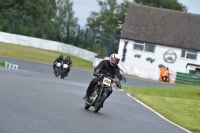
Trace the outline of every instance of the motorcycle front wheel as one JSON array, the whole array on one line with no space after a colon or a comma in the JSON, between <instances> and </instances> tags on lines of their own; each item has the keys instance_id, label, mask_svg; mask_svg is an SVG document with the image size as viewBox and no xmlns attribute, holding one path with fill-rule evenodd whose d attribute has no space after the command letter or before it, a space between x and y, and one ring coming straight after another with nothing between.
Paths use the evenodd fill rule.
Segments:
<instances>
[{"instance_id":1,"label":"motorcycle front wheel","mask_svg":"<svg viewBox=\"0 0 200 133\"><path fill-rule=\"evenodd\" d=\"M61 79L64 79L64 75L62 71L61 75Z\"/></svg>"},{"instance_id":2,"label":"motorcycle front wheel","mask_svg":"<svg viewBox=\"0 0 200 133\"><path fill-rule=\"evenodd\" d=\"M94 112L97 113L101 108L104 102L104 98L100 97L98 97L98 98L95 102L94 108Z\"/></svg>"},{"instance_id":3,"label":"motorcycle front wheel","mask_svg":"<svg viewBox=\"0 0 200 133\"><path fill-rule=\"evenodd\" d=\"M85 101L84 107L87 111L90 107L90 104L89 106Z\"/></svg>"},{"instance_id":4,"label":"motorcycle front wheel","mask_svg":"<svg viewBox=\"0 0 200 133\"><path fill-rule=\"evenodd\" d=\"M104 93L103 93L99 96L98 97L95 102L94 107L94 112L96 113L100 110L104 103L104 102L107 98L108 93L108 89L105 89Z\"/></svg>"},{"instance_id":5,"label":"motorcycle front wheel","mask_svg":"<svg viewBox=\"0 0 200 133\"><path fill-rule=\"evenodd\" d=\"M55 75L57 78L58 76L58 72L56 70Z\"/></svg>"}]
</instances>

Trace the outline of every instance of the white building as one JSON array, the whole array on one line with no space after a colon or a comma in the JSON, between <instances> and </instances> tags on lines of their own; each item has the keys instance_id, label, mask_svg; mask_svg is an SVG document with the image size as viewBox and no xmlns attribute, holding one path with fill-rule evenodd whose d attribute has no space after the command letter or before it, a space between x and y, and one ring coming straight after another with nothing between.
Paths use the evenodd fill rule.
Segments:
<instances>
[{"instance_id":1,"label":"white building","mask_svg":"<svg viewBox=\"0 0 200 133\"><path fill-rule=\"evenodd\" d=\"M159 65L163 65L169 68L170 72L182 72L187 73L200 74L200 15L195 15L177 11L170 10L151 7L134 4L131 4L128 8L121 36L118 52L122 59L120 63L120 68L126 73L131 75L135 75L144 78L148 78L156 80L160 79L159 78Z\"/></svg>"}]
</instances>

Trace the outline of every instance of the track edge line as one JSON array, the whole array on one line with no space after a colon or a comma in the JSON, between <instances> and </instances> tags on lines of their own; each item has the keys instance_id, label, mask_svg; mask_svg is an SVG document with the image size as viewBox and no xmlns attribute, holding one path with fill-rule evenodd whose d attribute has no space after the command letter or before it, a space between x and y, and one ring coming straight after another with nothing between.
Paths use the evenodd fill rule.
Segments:
<instances>
[{"instance_id":1,"label":"track edge line","mask_svg":"<svg viewBox=\"0 0 200 133\"><path fill-rule=\"evenodd\" d=\"M130 95L132 94L128 93L127 94L127 95L142 105L153 112L160 117L166 121L180 128L188 133L192 133L192 132L180 126L169 120L162 115L157 112L142 102Z\"/></svg>"}]
</instances>

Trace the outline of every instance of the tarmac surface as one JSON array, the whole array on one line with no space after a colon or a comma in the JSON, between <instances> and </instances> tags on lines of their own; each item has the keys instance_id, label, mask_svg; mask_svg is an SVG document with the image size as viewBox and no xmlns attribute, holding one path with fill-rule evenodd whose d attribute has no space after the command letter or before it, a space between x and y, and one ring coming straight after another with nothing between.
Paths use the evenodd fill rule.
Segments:
<instances>
[{"instance_id":1,"label":"tarmac surface","mask_svg":"<svg viewBox=\"0 0 200 133\"><path fill-rule=\"evenodd\" d=\"M45 64L1 57L0 59L20 66L20 70L12 70L4 68L0 68L0 133L95 133L152 133L187 133L184 130L166 121L133 99L127 96L127 94L121 90L115 89L113 87L113 92L110 97L106 100L103 108L98 113L94 113L92 107L88 110L84 110L84 102L83 97L90 81L93 77L91 71L72 68L69 74L69 76L63 79L54 76L52 65ZM169 86L169 84L137 78L127 78L127 82L123 85L148 86Z\"/></svg>"}]
</instances>

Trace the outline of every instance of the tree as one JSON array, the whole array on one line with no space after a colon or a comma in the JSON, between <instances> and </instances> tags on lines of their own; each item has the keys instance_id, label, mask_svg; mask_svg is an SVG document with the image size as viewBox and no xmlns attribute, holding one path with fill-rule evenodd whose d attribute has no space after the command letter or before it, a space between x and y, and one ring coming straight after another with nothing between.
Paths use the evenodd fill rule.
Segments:
<instances>
[{"instance_id":1,"label":"tree","mask_svg":"<svg viewBox=\"0 0 200 133\"><path fill-rule=\"evenodd\" d=\"M187 12L187 7L183 5L184 4L178 2L178 0L135 0L135 2L143 5L153 6L154 7L163 8L175 10Z\"/></svg>"},{"instance_id":2,"label":"tree","mask_svg":"<svg viewBox=\"0 0 200 133\"><path fill-rule=\"evenodd\" d=\"M57 13L56 22L57 26L69 24L72 25L76 25L78 20L78 18L75 18L74 15L74 11L72 10L73 4L74 3L69 1L71 0L61 0L57 2L57 7L59 7L57 11Z\"/></svg>"},{"instance_id":3,"label":"tree","mask_svg":"<svg viewBox=\"0 0 200 133\"><path fill-rule=\"evenodd\" d=\"M0 29L1 31L30 36L43 38L46 39L57 40L57 30L58 28L62 29L66 29L67 25L67 23L73 24L73 25L77 24L77 18L74 18L74 11L72 10L73 2L70 2L70 0L1 0L0 3Z\"/></svg>"},{"instance_id":4,"label":"tree","mask_svg":"<svg viewBox=\"0 0 200 133\"><path fill-rule=\"evenodd\" d=\"M69 1L71 0L62 0L61 2L61 0L57 2L57 6L60 7L57 11L57 16L55 20L56 26L58 30L59 28L59 34L64 37L65 37L65 40L63 40L67 43L74 43L75 31L77 26L78 26L77 22L78 20L79 19L74 17L74 11L72 10L73 4L74 3Z\"/></svg>"},{"instance_id":5,"label":"tree","mask_svg":"<svg viewBox=\"0 0 200 133\"><path fill-rule=\"evenodd\" d=\"M113 20L114 17L116 12L116 7L117 9L118 3L117 4L116 0L104 0L106 1L101 0L97 0L98 4L101 8L100 12L99 13L97 12L91 12L90 16L87 19L87 24L85 24L91 28L97 29L98 30L103 31L107 33L113 34L115 31L116 26L112 24L115 23Z\"/></svg>"},{"instance_id":6,"label":"tree","mask_svg":"<svg viewBox=\"0 0 200 133\"><path fill-rule=\"evenodd\" d=\"M87 19L87 26L98 31L100 35L100 38L103 39L101 42L108 42L103 40L107 39L105 40L110 39L111 35L114 35L115 39L114 52L117 52L118 45L122 27L119 25L124 23L125 13L128 6L128 0L124 0L121 4L116 2L118 1L116 0L96 0L101 8L100 7L100 12L91 12L90 16ZM101 44L103 43L99 43ZM105 34L106 33L108 34Z\"/></svg>"},{"instance_id":7,"label":"tree","mask_svg":"<svg viewBox=\"0 0 200 133\"><path fill-rule=\"evenodd\" d=\"M1 28L0 30L7 32L13 32L11 33L26 35L36 37L38 32L40 22L47 22L51 21L51 19L56 13L55 2L54 2L47 0L28 0L30 1L24 0L7 0L9 1L4 0L2 2L1 0L0 7L2 7L2 8L0 12L1 18ZM5 23L9 24L7 29ZM54 27L52 25L52 23L50 27ZM49 8L50 6L51 8L51 9ZM5 21L8 20L7 22ZM54 3L54 7L53 5Z\"/></svg>"}]
</instances>

